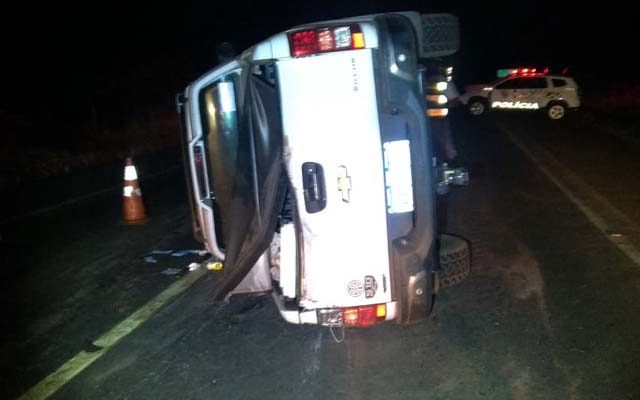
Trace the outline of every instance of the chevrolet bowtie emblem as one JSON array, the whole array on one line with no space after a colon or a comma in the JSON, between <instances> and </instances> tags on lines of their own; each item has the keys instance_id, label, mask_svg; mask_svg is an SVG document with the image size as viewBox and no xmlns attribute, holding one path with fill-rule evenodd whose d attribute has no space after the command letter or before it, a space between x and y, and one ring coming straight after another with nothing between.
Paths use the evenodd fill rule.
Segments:
<instances>
[{"instance_id":1,"label":"chevrolet bowtie emblem","mask_svg":"<svg viewBox=\"0 0 640 400\"><path fill-rule=\"evenodd\" d=\"M338 189L341 193L342 201L348 203L350 202L350 191L352 187L351 184L351 177L348 175L346 166L338 166L338 176L337 181L338 185Z\"/></svg>"}]
</instances>

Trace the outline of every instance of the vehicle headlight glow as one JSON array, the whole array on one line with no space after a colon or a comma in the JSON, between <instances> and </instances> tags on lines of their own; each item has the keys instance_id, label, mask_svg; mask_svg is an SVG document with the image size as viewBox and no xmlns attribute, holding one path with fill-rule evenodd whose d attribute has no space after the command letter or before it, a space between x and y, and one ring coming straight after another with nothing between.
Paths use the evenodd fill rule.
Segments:
<instances>
[{"instance_id":1,"label":"vehicle headlight glow","mask_svg":"<svg viewBox=\"0 0 640 400\"><path fill-rule=\"evenodd\" d=\"M444 95L428 95L427 98L428 101L441 105L446 104L448 100L446 96Z\"/></svg>"}]
</instances>

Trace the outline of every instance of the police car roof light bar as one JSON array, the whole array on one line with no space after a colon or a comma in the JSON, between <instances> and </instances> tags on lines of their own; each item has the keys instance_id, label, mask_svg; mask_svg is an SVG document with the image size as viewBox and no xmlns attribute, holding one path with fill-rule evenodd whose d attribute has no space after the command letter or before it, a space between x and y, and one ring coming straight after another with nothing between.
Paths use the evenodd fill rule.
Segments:
<instances>
[{"instance_id":1,"label":"police car roof light bar","mask_svg":"<svg viewBox=\"0 0 640 400\"><path fill-rule=\"evenodd\" d=\"M501 78L509 76L511 77L516 76L528 76L545 75L549 73L549 68L545 67L540 73L537 68L525 67L518 67L520 68L515 68L501 69L497 70L497 77Z\"/></svg>"}]
</instances>

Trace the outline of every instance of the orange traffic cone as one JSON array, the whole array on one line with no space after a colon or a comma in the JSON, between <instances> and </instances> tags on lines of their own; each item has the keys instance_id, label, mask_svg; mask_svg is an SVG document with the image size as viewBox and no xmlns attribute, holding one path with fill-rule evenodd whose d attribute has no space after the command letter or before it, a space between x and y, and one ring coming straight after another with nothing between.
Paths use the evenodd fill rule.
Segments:
<instances>
[{"instance_id":1,"label":"orange traffic cone","mask_svg":"<svg viewBox=\"0 0 640 400\"><path fill-rule=\"evenodd\" d=\"M133 164L132 159L127 157L124 176L123 201L123 223L132 225L143 224L148 220L142 198L141 190L138 181L136 168Z\"/></svg>"}]
</instances>

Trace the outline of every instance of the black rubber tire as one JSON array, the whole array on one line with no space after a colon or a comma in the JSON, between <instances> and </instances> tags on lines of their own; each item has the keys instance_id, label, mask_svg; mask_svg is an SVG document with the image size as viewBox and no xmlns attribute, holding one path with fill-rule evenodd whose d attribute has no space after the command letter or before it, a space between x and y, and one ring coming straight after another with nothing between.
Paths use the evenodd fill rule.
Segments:
<instances>
[{"instance_id":1,"label":"black rubber tire","mask_svg":"<svg viewBox=\"0 0 640 400\"><path fill-rule=\"evenodd\" d=\"M464 239L460 237L447 234L442 234L440 237L440 269L438 272L439 288L446 288L457 284L463 281L470 274L471 266L471 255L469 243Z\"/></svg>"},{"instance_id":2,"label":"black rubber tire","mask_svg":"<svg viewBox=\"0 0 640 400\"><path fill-rule=\"evenodd\" d=\"M419 39L420 46L419 51L420 57L427 58L445 57L453 54L459 50L460 44L460 39L458 18L452 14L440 13L435 13L431 14L422 14L422 35Z\"/></svg>"},{"instance_id":3,"label":"black rubber tire","mask_svg":"<svg viewBox=\"0 0 640 400\"><path fill-rule=\"evenodd\" d=\"M488 102L486 100L477 98L472 98L467 104L466 108L469 115L473 117L479 117L487 115L489 108ZM476 111L475 110L479 110L479 113Z\"/></svg>"},{"instance_id":4,"label":"black rubber tire","mask_svg":"<svg viewBox=\"0 0 640 400\"><path fill-rule=\"evenodd\" d=\"M568 112L568 108L566 104L562 102L555 101L550 103L547 107L545 112L549 120L556 121L566 118Z\"/></svg>"}]
</instances>

